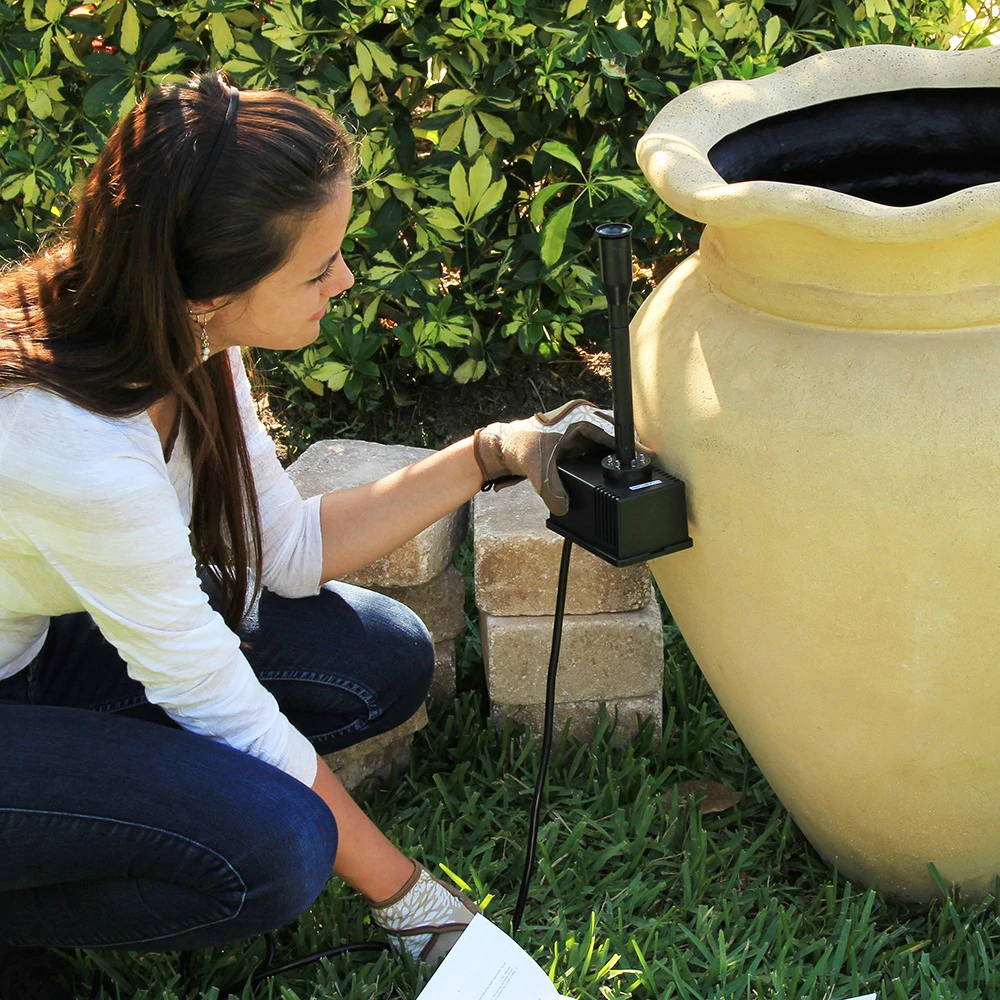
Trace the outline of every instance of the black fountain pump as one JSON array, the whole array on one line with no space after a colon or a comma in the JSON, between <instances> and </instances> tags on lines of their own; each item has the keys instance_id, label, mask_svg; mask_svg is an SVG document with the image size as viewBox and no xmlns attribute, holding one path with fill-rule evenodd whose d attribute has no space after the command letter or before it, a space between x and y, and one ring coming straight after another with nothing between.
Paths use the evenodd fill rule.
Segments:
<instances>
[{"instance_id":1,"label":"black fountain pump","mask_svg":"<svg viewBox=\"0 0 1000 1000\"><path fill-rule=\"evenodd\" d=\"M649 456L635 449L631 379L628 301L632 278L631 226L623 223L606 223L597 227L603 285L608 303L612 361L612 380L615 420L615 451L600 451L563 459L557 465L569 498L569 511L564 515L550 515L546 526L614 565L625 566L690 548L684 483L652 463Z\"/></svg>"}]
</instances>

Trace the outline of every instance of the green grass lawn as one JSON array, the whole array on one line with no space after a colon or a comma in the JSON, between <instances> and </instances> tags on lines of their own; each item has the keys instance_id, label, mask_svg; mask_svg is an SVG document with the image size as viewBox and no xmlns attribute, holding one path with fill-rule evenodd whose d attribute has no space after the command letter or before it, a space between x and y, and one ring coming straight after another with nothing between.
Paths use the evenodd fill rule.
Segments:
<instances>
[{"instance_id":1,"label":"green grass lawn","mask_svg":"<svg viewBox=\"0 0 1000 1000\"><path fill-rule=\"evenodd\" d=\"M669 619L665 645L665 723L662 738L647 730L628 748L614 748L606 725L587 746L562 740L553 755L539 840L539 862L518 941L550 973L561 992L583 999L648 998L688 1000L838 1000L876 991L880 1000L976 1000L1000 997L1000 920L996 896L975 905L944 896L929 908L893 904L838 877L813 851L776 799L724 716ZM397 843L432 867L442 863L464 880L495 922L508 931L519 886L529 805L540 748L519 729L494 730L486 721L477 636L470 616L460 649L460 693L453 703L431 709L429 726L415 737L412 765L366 799L371 813ZM117 984L117 997L139 1000L227 1000L226 985L246 981L264 955L264 939L192 954L189 980L181 984L177 956L79 950L68 952L85 984L99 967ZM392 1000L415 997L428 971L394 955L326 960L265 982L255 991L256 1000ZM360 898L332 879L320 899L294 924L277 931L278 961L376 935ZM677 794L676 785L694 779L712 780L740 793L739 801L717 812L702 812L702 800ZM465 545L459 557L468 577L469 553Z\"/></svg>"}]
</instances>

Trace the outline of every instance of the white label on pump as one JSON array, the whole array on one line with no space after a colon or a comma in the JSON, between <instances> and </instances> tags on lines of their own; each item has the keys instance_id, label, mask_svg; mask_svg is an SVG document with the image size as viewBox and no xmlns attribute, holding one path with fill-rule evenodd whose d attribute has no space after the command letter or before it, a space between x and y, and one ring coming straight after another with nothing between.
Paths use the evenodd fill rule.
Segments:
<instances>
[{"instance_id":1,"label":"white label on pump","mask_svg":"<svg viewBox=\"0 0 1000 1000\"><path fill-rule=\"evenodd\" d=\"M643 489L661 484L661 480L657 479L643 483L632 485L628 487L631 491Z\"/></svg>"}]
</instances>

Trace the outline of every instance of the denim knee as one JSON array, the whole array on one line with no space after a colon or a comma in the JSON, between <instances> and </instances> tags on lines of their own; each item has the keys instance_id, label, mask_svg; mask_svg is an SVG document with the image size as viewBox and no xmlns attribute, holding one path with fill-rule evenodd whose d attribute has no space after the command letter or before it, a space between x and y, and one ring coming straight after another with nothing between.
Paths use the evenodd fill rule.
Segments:
<instances>
[{"instance_id":1,"label":"denim knee","mask_svg":"<svg viewBox=\"0 0 1000 1000\"><path fill-rule=\"evenodd\" d=\"M378 663L374 675L382 679L379 702L383 710L380 717L400 724L410 718L420 707L426 698L432 681L434 666L434 648L432 638L424 622L408 607L395 599L379 594L373 594L372 602L380 616L392 624L391 630L386 630L377 648L371 650Z\"/></svg>"},{"instance_id":2,"label":"denim knee","mask_svg":"<svg viewBox=\"0 0 1000 1000\"><path fill-rule=\"evenodd\" d=\"M245 862L254 869L243 873L249 889L241 921L249 926L241 929L242 934L259 933L279 927L294 920L310 907L323 890L331 874L338 846L338 832L332 813L323 799L309 788L296 781L297 788L271 802L272 819L259 830L253 848Z\"/></svg>"}]
</instances>

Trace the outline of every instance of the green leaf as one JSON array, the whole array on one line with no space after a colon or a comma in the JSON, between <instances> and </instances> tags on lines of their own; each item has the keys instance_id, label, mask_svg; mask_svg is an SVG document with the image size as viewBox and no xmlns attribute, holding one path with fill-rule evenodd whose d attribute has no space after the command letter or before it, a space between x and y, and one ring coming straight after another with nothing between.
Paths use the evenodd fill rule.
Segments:
<instances>
[{"instance_id":1,"label":"green leaf","mask_svg":"<svg viewBox=\"0 0 1000 1000\"><path fill-rule=\"evenodd\" d=\"M624 30L620 30L612 27L604 27L603 33L617 50L622 53L629 56L639 56L642 52L642 47L640 42L633 36Z\"/></svg>"},{"instance_id":2,"label":"green leaf","mask_svg":"<svg viewBox=\"0 0 1000 1000\"><path fill-rule=\"evenodd\" d=\"M501 176L498 180L489 187L477 205L471 220L473 222L477 221L495 209L500 202L507 187L507 182L505 178Z\"/></svg>"},{"instance_id":3,"label":"green leaf","mask_svg":"<svg viewBox=\"0 0 1000 1000\"><path fill-rule=\"evenodd\" d=\"M411 190L417 187L416 182L397 171L380 177L379 180L395 189L406 190Z\"/></svg>"},{"instance_id":4,"label":"green leaf","mask_svg":"<svg viewBox=\"0 0 1000 1000\"><path fill-rule=\"evenodd\" d=\"M114 110L114 116L116 120L120 120L134 107L138 100L139 96L131 85L130 81L126 81L126 88L121 100L118 105Z\"/></svg>"},{"instance_id":5,"label":"green leaf","mask_svg":"<svg viewBox=\"0 0 1000 1000\"><path fill-rule=\"evenodd\" d=\"M542 188L534 198L529 209L529 216L533 224L540 228L544 220L544 210L548 201L560 191L572 185L568 182L552 183Z\"/></svg>"},{"instance_id":6,"label":"green leaf","mask_svg":"<svg viewBox=\"0 0 1000 1000\"><path fill-rule=\"evenodd\" d=\"M610 178L602 178L601 182L621 192L637 203L644 203L648 196L648 189L638 182L630 178L622 177L612 177Z\"/></svg>"},{"instance_id":7,"label":"green leaf","mask_svg":"<svg viewBox=\"0 0 1000 1000\"><path fill-rule=\"evenodd\" d=\"M764 38L764 51L769 53L780 34L780 19L776 16L772 16L768 21L765 29Z\"/></svg>"},{"instance_id":8,"label":"green leaf","mask_svg":"<svg viewBox=\"0 0 1000 1000\"><path fill-rule=\"evenodd\" d=\"M105 76L98 80L89 88L84 97L83 104L84 114L89 118L99 117L107 113L110 109L118 107L124 95L131 85L128 77L118 76Z\"/></svg>"},{"instance_id":9,"label":"green leaf","mask_svg":"<svg viewBox=\"0 0 1000 1000\"><path fill-rule=\"evenodd\" d=\"M448 374L451 369L450 364L440 351L425 348L419 351L417 355L417 360L426 370L431 371L435 369L439 370L443 374Z\"/></svg>"},{"instance_id":10,"label":"green leaf","mask_svg":"<svg viewBox=\"0 0 1000 1000\"><path fill-rule=\"evenodd\" d=\"M140 61L148 61L155 58L163 48L170 44L176 33L176 23L167 17L160 17L148 26L143 34L138 56Z\"/></svg>"},{"instance_id":11,"label":"green leaf","mask_svg":"<svg viewBox=\"0 0 1000 1000\"><path fill-rule=\"evenodd\" d=\"M396 278L400 273L399 265L379 265L370 267L366 273L366 277L373 282L383 283Z\"/></svg>"},{"instance_id":12,"label":"green leaf","mask_svg":"<svg viewBox=\"0 0 1000 1000\"><path fill-rule=\"evenodd\" d=\"M542 231L540 254L543 264L547 267L553 267L559 260L563 251L568 229L571 222L575 205L575 201L559 208L547 221Z\"/></svg>"},{"instance_id":13,"label":"green leaf","mask_svg":"<svg viewBox=\"0 0 1000 1000\"><path fill-rule=\"evenodd\" d=\"M501 118L478 110L476 114L486 131L492 136L507 142L514 142L514 135L512 131L505 121Z\"/></svg>"},{"instance_id":14,"label":"green leaf","mask_svg":"<svg viewBox=\"0 0 1000 1000\"><path fill-rule=\"evenodd\" d=\"M34 173L29 173L24 178L22 186L22 194L24 202L26 205L34 204L37 199L38 191L37 179Z\"/></svg>"},{"instance_id":15,"label":"green leaf","mask_svg":"<svg viewBox=\"0 0 1000 1000\"><path fill-rule=\"evenodd\" d=\"M375 296L364 310L362 318L362 323L365 328L370 328L375 324L378 310L381 300L381 296Z\"/></svg>"},{"instance_id":16,"label":"green leaf","mask_svg":"<svg viewBox=\"0 0 1000 1000\"><path fill-rule=\"evenodd\" d=\"M653 22L653 32L656 36L656 40L660 43L660 47L670 53L674 46L674 40L677 36L677 13L675 9L670 8L666 17L658 17Z\"/></svg>"},{"instance_id":17,"label":"green leaf","mask_svg":"<svg viewBox=\"0 0 1000 1000\"><path fill-rule=\"evenodd\" d=\"M492 166L486 156L479 156L469 171L469 195L471 204L476 205L484 195L489 187L492 179Z\"/></svg>"},{"instance_id":18,"label":"green leaf","mask_svg":"<svg viewBox=\"0 0 1000 1000\"><path fill-rule=\"evenodd\" d=\"M461 225L461 221L455 213L447 208L439 206L434 206L424 213L425 218L437 229L452 230L458 229Z\"/></svg>"},{"instance_id":19,"label":"green leaf","mask_svg":"<svg viewBox=\"0 0 1000 1000\"><path fill-rule=\"evenodd\" d=\"M616 61L605 59L601 59L601 71L603 75L615 79L625 79L627 75L623 66Z\"/></svg>"},{"instance_id":20,"label":"green leaf","mask_svg":"<svg viewBox=\"0 0 1000 1000\"><path fill-rule=\"evenodd\" d=\"M588 6L588 0L571 0L568 4L565 16L567 20L572 18L586 10Z\"/></svg>"},{"instance_id":21,"label":"green leaf","mask_svg":"<svg viewBox=\"0 0 1000 1000\"><path fill-rule=\"evenodd\" d=\"M379 72L383 77L390 78L394 77L398 71L398 65L392 57L380 46L376 42L367 41L367 45L372 57Z\"/></svg>"},{"instance_id":22,"label":"green leaf","mask_svg":"<svg viewBox=\"0 0 1000 1000\"><path fill-rule=\"evenodd\" d=\"M450 152L462 141L462 133L465 127L465 118L460 116L453 121L444 131L444 133L438 141L438 149Z\"/></svg>"},{"instance_id":23,"label":"green leaf","mask_svg":"<svg viewBox=\"0 0 1000 1000\"><path fill-rule=\"evenodd\" d=\"M127 66L124 60L118 55L105 52L97 52L89 55L84 59L84 65L87 72L96 76L120 76L127 72Z\"/></svg>"},{"instance_id":24,"label":"green leaf","mask_svg":"<svg viewBox=\"0 0 1000 1000\"><path fill-rule=\"evenodd\" d=\"M48 92L34 87L30 92L25 88L26 98L29 109L35 117L41 119L49 117L52 112L52 104Z\"/></svg>"},{"instance_id":25,"label":"green leaf","mask_svg":"<svg viewBox=\"0 0 1000 1000\"><path fill-rule=\"evenodd\" d=\"M372 57L365 42L359 39L356 43L356 58L359 71L363 79L368 80L372 79L374 69L374 65Z\"/></svg>"},{"instance_id":26,"label":"green leaf","mask_svg":"<svg viewBox=\"0 0 1000 1000\"><path fill-rule=\"evenodd\" d=\"M315 368L310 373L311 378L324 384L334 391L338 391L342 388L350 373L350 368L341 362L333 361L327 361Z\"/></svg>"},{"instance_id":27,"label":"green leaf","mask_svg":"<svg viewBox=\"0 0 1000 1000\"><path fill-rule=\"evenodd\" d=\"M360 76L354 83L351 89L350 96L351 101L358 115L363 118L371 111L371 103L369 95L363 79Z\"/></svg>"},{"instance_id":28,"label":"green leaf","mask_svg":"<svg viewBox=\"0 0 1000 1000\"><path fill-rule=\"evenodd\" d=\"M58 22L65 12L68 5L65 0L46 0L45 9L45 16L48 21L52 23Z\"/></svg>"},{"instance_id":29,"label":"green leaf","mask_svg":"<svg viewBox=\"0 0 1000 1000\"><path fill-rule=\"evenodd\" d=\"M134 55L138 48L140 35L140 24L138 16L132 3L126 3L122 20L120 36L120 45L123 52Z\"/></svg>"},{"instance_id":30,"label":"green leaf","mask_svg":"<svg viewBox=\"0 0 1000 1000\"><path fill-rule=\"evenodd\" d=\"M32 6L33 0L27 0L24 17L24 25L30 31L40 30L46 28L49 23L44 20L34 17L32 13Z\"/></svg>"},{"instance_id":31,"label":"green leaf","mask_svg":"<svg viewBox=\"0 0 1000 1000\"><path fill-rule=\"evenodd\" d=\"M463 136L464 120L464 116L460 116L451 123L440 138L438 144L438 148L443 151L451 151L457 147Z\"/></svg>"},{"instance_id":32,"label":"green leaf","mask_svg":"<svg viewBox=\"0 0 1000 1000\"><path fill-rule=\"evenodd\" d=\"M841 0L834 0L833 7L834 14L840 27L849 37L853 36L855 29L855 20L854 15L848 6Z\"/></svg>"},{"instance_id":33,"label":"green leaf","mask_svg":"<svg viewBox=\"0 0 1000 1000\"><path fill-rule=\"evenodd\" d=\"M471 358L469 358L458 367L453 373L453 377L458 383L463 384L480 379L486 372L487 367L485 362Z\"/></svg>"},{"instance_id":34,"label":"green leaf","mask_svg":"<svg viewBox=\"0 0 1000 1000\"><path fill-rule=\"evenodd\" d=\"M470 329L457 323L429 323L428 327L432 333L436 334L437 342L446 346L455 347L467 345L472 333Z\"/></svg>"},{"instance_id":35,"label":"green leaf","mask_svg":"<svg viewBox=\"0 0 1000 1000\"><path fill-rule=\"evenodd\" d=\"M54 36L56 43L67 62L79 67L83 68L83 62L73 49L69 41L68 37L56 31Z\"/></svg>"},{"instance_id":36,"label":"green leaf","mask_svg":"<svg viewBox=\"0 0 1000 1000\"><path fill-rule=\"evenodd\" d=\"M591 157L590 170L592 175L597 172L609 157L614 148L614 144L609 134L604 131L598 138Z\"/></svg>"},{"instance_id":37,"label":"green leaf","mask_svg":"<svg viewBox=\"0 0 1000 1000\"><path fill-rule=\"evenodd\" d=\"M463 135L465 146L467 151L470 156L474 155L479 151L480 143L480 132L474 115L468 115L465 120Z\"/></svg>"},{"instance_id":38,"label":"green leaf","mask_svg":"<svg viewBox=\"0 0 1000 1000\"><path fill-rule=\"evenodd\" d=\"M215 12L210 15L209 20L210 30L214 46L221 56L227 57L235 46L235 40L230 25L223 13Z\"/></svg>"},{"instance_id":39,"label":"green leaf","mask_svg":"<svg viewBox=\"0 0 1000 1000\"><path fill-rule=\"evenodd\" d=\"M453 199L456 210L462 217L468 217L471 212L472 204L470 199L469 184L465 170L460 163L455 163L449 175L449 189Z\"/></svg>"},{"instance_id":40,"label":"green leaf","mask_svg":"<svg viewBox=\"0 0 1000 1000\"><path fill-rule=\"evenodd\" d=\"M0 197L4 200L11 200L21 192L25 178L23 175L16 178L5 186L0 189Z\"/></svg>"},{"instance_id":41,"label":"green leaf","mask_svg":"<svg viewBox=\"0 0 1000 1000\"><path fill-rule=\"evenodd\" d=\"M441 97L437 102L437 107L439 110L454 106L463 107L477 99L477 95L470 91L465 89L453 89Z\"/></svg>"},{"instance_id":42,"label":"green leaf","mask_svg":"<svg viewBox=\"0 0 1000 1000\"><path fill-rule=\"evenodd\" d=\"M569 146L562 142L553 140L544 143L541 148L542 151L575 167L580 174L585 175L582 166L578 158Z\"/></svg>"},{"instance_id":43,"label":"green leaf","mask_svg":"<svg viewBox=\"0 0 1000 1000\"><path fill-rule=\"evenodd\" d=\"M187 57L183 50L176 47L170 47L159 53L145 71L149 75L163 73L177 68L182 65ZM227 63L227 68L233 68L233 63ZM251 65L246 68L257 68Z\"/></svg>"}]
</instances>

